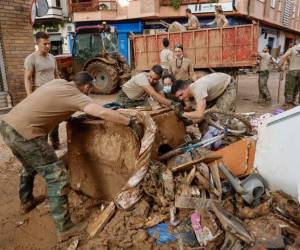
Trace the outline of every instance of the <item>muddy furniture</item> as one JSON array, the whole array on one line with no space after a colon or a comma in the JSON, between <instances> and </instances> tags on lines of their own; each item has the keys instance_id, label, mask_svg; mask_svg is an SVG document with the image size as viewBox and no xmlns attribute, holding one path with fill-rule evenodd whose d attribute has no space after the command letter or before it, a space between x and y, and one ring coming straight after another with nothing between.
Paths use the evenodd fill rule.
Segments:
<instances>
[{"instance_id":1,"label":"muddy furniture","mask_svg":"<svg viewBox=\"0 0 300 250\"><path fill-rule=\"evenodd\" d=\"M80 191L89 196L106 200L111 200L114 196L122 187L133 172L135 160L136 159L140 148L140 144L134 136L132 132L128 127L101 120L89 120L78 122L68 122L67 127L68 155L68 166L70 174L71 187ZM176 147L184 142L185 129L183 123L179 122L174 112L166 109L162 109L157 111L149 111L157 125L158 131L155 141L152 158L156 159L158 150L165 147Z\"/></svg>"}]
</instances>

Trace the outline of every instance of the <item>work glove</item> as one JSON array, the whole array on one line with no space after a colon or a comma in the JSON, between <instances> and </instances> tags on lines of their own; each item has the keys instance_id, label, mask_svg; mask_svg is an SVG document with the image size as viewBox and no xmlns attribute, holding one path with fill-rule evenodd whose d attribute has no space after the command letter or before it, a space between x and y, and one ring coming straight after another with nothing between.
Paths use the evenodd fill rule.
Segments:
<instances>
[{"instance_id":1,"label":"work glove","mask_svg":"<svg viewBox=\"0 0 300 250\"><path fill-rule=\"evenodd\" d=\"M142 124L137 121L138 120L134 118L130 118L130 121L128 126L131 128L135 136L140 140L143 138L144 134L144 129Z\"/></svg>"},{"instance_id":2,"label":"work glove","mask_svg":"<svg viewBox=\"0 0 300 250\"><path fill-rule=\"evenodd\" d=\"M172 101L172 106L171 106L175 113L179 118L183 118L184 109L183 105L179 102Z\"/></svg>"}]
</instances>

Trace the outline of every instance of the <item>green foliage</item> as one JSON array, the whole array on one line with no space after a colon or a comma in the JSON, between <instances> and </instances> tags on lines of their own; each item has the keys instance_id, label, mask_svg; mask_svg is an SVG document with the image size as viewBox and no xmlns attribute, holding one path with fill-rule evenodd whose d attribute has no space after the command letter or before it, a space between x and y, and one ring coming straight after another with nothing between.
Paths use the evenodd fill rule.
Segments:
<instances>
[{"instance_id":1,"label":"green foliage","mask_svg":"<svg viewBox=\"0 0 300 250\"><path fill-rule=\"evenodd\" d=\"M48 29L46 28L58 29L62 28L66 25L65 24L64 22L60 23L38 23L34 24L33 29L36 31L40 31Z\"/></svg>"},{"instance_id":2,"label":"green foliage","mask_svg":"<svg viewBox=\"0 0 300 250\"><path fill-rule=\"evenodd\" d=\"M179 9L180 6L182 2L182 0L171 0L171 6L175 8L175 9Z\"/></svg>"}]
</instances>

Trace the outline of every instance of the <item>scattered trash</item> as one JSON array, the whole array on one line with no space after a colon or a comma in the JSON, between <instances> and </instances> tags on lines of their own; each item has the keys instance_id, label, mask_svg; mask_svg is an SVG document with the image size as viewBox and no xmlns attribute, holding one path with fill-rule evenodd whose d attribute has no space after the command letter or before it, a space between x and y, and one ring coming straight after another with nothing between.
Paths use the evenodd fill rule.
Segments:
<instances>
[{"instance_id":1,"label":"scattered trash","mask_svg":"<svg viewBox=\"0 0 300 250\"><path fill-rule=\"evenodd\" d=\"M200 223L200 215L198 212L194 212L191 216L191 220L192 226L193 229L197 239L200 246L206 246L208 242L214 239L214 238L210 230L206 227L202 227Z\"/></svg>"},{"instance_id":2,"label":"scattered trash","mask_svg":"<svg viewBox=\"0 0 300 250\"><path fill-rule=\"evenodd\" d=\"M78 246L79 242L79 239L74 240L72 243L71 243L67 249L68 250L76 250Z\"/></svg>"},{"instance_id":3,"label":"scattered trash","mask_svg":"<svg viewBox=\"0 0 300 250\"><path fill-rule=\"evenodd\" d=\"M254 171L253 163L256 143L254 137L244 137L238 140L232 140L213 127L209 128L208 133L202 138L202 142L198 139L189 138L188 142L170 151L166 151L155 160L151 156L155 139L155 125L150 121L146 121L150 124L142 140L138 159L135 163L135 171L114 199L102 212L89 226L87 231L91 237L95 236L101 239L101 244L110 249L156 249L161 247L165 249L219 249L224 250L253 249L271 249L284 248L292 250L298 248L300 229L300 206L296 200L280 191L270 193L263 178ZM281 110L275 110L256 119L253 114L249 114L249 119L259 122L281 112ZM211 145L210 149L220 149L213 152L204 147Z\"/></svg>"},{"instance_id":4,"label":"scattered trash","mask_svg":"<svg viewBox=\"0 0 300 250\"><path fill-rule=\"evenodd\" d=\"M171 170L167 169L162 173L162 176L164 184L164 193L165 197L171 199L171 200L174 199L174 188L173 175Z\"/></svg>"},{"instance_id":5,"label":"scattered trash","mask_svg":"<svg viewBox=\"0 0 300 250\"><path fill-rule=\"evenodd\" d=\"M175 227L180 223L180 221L176 219L176 208L173 204L170 208L170 224Z\"/></svg>"},{"instance_id":6,"label":"scattered trash","mask_svg":"<svg viewBox=\"0 0 300 250\"><path fill-rule=\"evenodd\" d=\"M18 221L15 223L17 228L18 227L19 227L27 223L28 222L28 218L25 219L20 221Z\"/></svg>"},{"instance_id":7,"label":"scattered trash","mask_svg":"<svg viewBox=\"0 0 300 250\"><path fill-rule=\"evenodd\" d=\"M281 249L285 247L280 226L276 221L271 218L267 216L265 217L260 217L253 220L250 220L247 224L247 228L251 234L252 235L253 235L255 239L255 243L268 249Z\"/></svg>"},{"instance_id":8,"label":"scattered trash","mask_svg":"<svg viewBox=\"0 0 300 250\"><path fill-rule=\"evenodd\" d=\"M153 237L157 239L157 244L160 245L166 244L175 240L176 240L176 237L174 235L169 232L168 224L164 223L161 223L149 229L147 229L148 234Z\"/></svg>"},{"instance_id":9,"label":"scattered trash","mask_svg":"<svg viewBox=\"0 0 300 250\"><path fill-rule=\"evenodd\" d=\"M226 231L234 235L243 241L251 245L254 241L253 237L252 237L246 229L242 221L241 221L236 217L226 211L220 206L215 203L212 203L212 208L215 214L218 218L224 229Z\"/></svg>"},{"instance_id":10,"label":"scattered trash","mask_svg":"<svg viewBox=\"0 0 300 250\"><path fill-rule=\"evenodd\" d=\"M221 131L214 127L210 126L209 125L208 130L203 136L201 139L201 142L206 141L209 139L213 138L213 137L221 135ZM224 146L223 140L221 139L217 141L216 141L211 144L207 146L205 146L209 149L216 150Z\"/></svg>"},{"instance_id":11,"label":"scattered trash","mask_svg":"<svg viewBox=\"0 0 300 250\"><path fill-rule=\"evenodd\" d=\"M224 164L221 163L219 166L223 173L228 179L236 191L237 192L242 195L243 199L249 204L251 204L258 201L265 191L264 182L262 178L262 177L257 174L254 174L250 175L245 179L241 182L238 178L231 173Z\"/></svg>"},{"instance_id":12,"label":"scattered trash","mask_svg":"<svg viewBox=\"0 0 300 250\"><path fill-rule=\"evenodd\" d=\"M96 218L93 222L88 225L87 231L90 237L93 237L97 232L102 230L106 224L111 218L114 215L115 211L115 206L114 202L111 202L108 207L106 207L104 211L100 214L100 216Z\"/></svg>"},{"instance_id":13,"label":"scattered trash","mask_svg":"<svg viewBox=\"0 0 300 250\"><path fill-rule=\"evenodd\" d=\"M176 237L182 246L183 249L185 249L184 245L185 246L194 247L198 247L199 245L198 241L193 231L193 230L189 216L188 218L185 218L181 224L176 228Z\"/></svg>"}]
</instances>

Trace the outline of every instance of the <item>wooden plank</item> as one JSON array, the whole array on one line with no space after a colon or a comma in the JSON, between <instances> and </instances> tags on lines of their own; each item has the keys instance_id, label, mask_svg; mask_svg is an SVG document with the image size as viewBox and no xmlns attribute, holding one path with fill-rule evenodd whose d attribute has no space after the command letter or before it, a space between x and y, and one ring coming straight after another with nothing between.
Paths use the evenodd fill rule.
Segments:
<instances>
[{"instance_id":1,"label":"wooden plank","mask_svg":"<svg viewBox=\"0 0 300 250\"><path fill-rule=\"evenodd\" d=\"M209 165L212 176L217 192L218 196L221 196L222 194L222 189L220 177L219 172L218 163L219 162L215 161L210 164Z\"/></svg>"},{"instance_id":2,"label":"wooden plank","mask_svg":"<svg viewBox=\"0 0 300 250\"><path fill-rule=\"evenodd\" d=\"M188 170L194 166L196 164L201 162L208 163L209 163L222 158L222 156L216 154L212 154L210 155L204 156L195 160L189 162L176 166L171 169L172 172L183 171Z\"/></svg>"},{"instance_id":3,"label":"wooden plank","mask_svg":"<svg viewBox=\"0 0 300 250\"><path fill-rule=\"evenodd\" d=\"M209 189L210 187L209 180L208 180L198 172L195 173L196 180L197 180L200 187L204 189Z\"/></svg>"},{"instance_id":4,"label":"wooden plank","mask_svg":"<svg viewBox=\"0 0 300 250\"><path fill-rule=\"evenodd\" d=\"M106 207L99 217L98 217L92 222L88 225L87 232L88 233L90 238L94 237L96 233L101 231L114 215L116 208L116 204L115 206L114 202L111 202L108 207Z\"/></svg>"},{"instance_id":5,"label":"wooden plank","mask_svg":"<svg viewBox=\"0 0 300 250\"><path fill-rule=\"evenodd\" d=\"M180 195L182 196L176 196L175 199L175 207L178 208L183 208L196 209L209 208L213 202L218 203L219 203L219 201L214 199L209 199L193 197L186 196Z\"/></svg>"}]
</instances>

